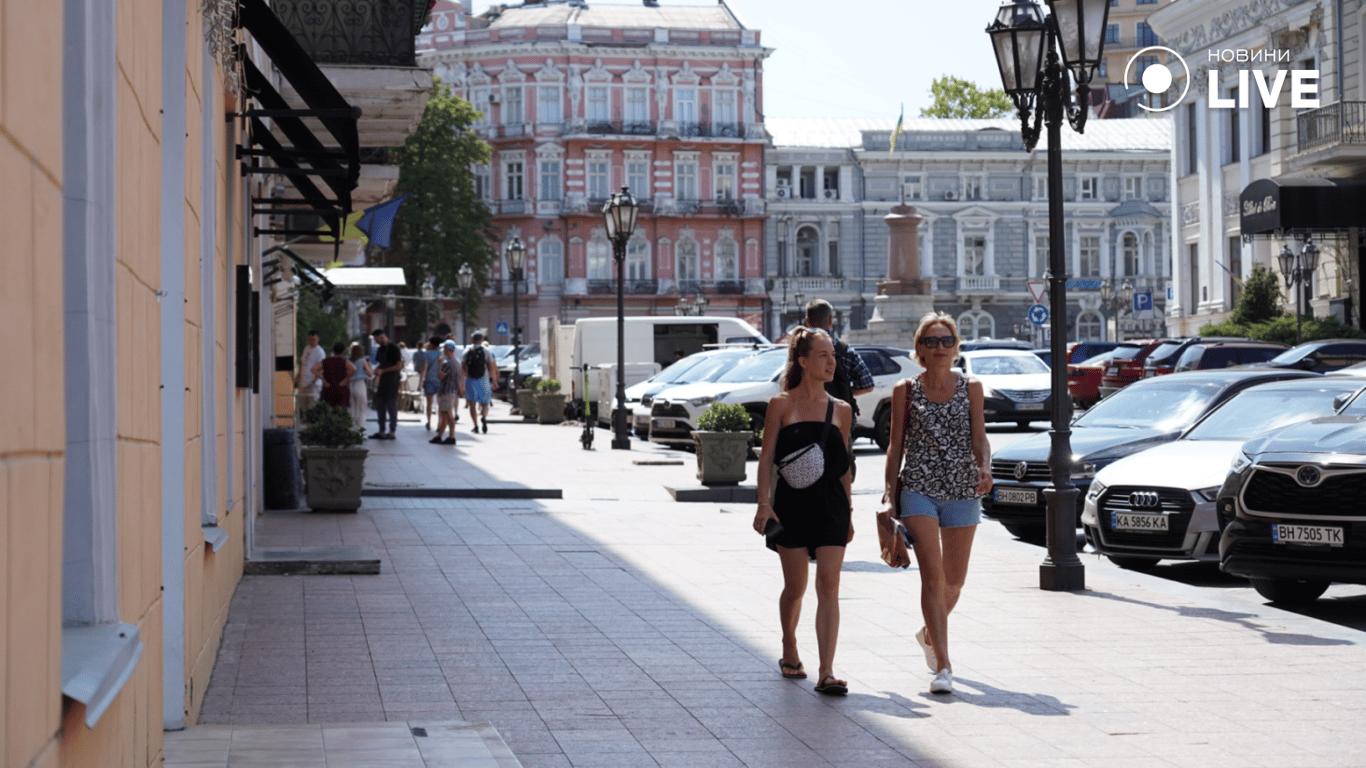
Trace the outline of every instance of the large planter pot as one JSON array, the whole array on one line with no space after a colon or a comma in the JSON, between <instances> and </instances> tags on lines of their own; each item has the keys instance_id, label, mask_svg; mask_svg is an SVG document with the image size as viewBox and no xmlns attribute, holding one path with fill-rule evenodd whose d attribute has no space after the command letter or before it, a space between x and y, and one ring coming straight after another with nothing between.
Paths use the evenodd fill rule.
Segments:
<instances>
[{"instance_id":1,"label":"large planter pot","mask_svg":"<svg viewBox=\"0 0 1366 768\"><path fill-rule=\"evenodd\" d=\"M696 443L696 454L698 466L697 478L705 485L736 485L746 479L746 461L749 450L750 432L721 432L695 431L691 433Z\"/></svg>"},{"instance_id":2,"label":"large planter pot","mask_svg":"<svg viewBox=\"0 0 1366 768\"><path fill-rule=\"evenodd\" d=\"M542 393L535 396L537 420L541 424L556 424L564 421L564 414L566 395L559 393Z\"/></svg>"},{"instance_id":3,"label":"large planter pot","mask_svg":"<svg viewBox=\"0 0 1366 768\"><path fill-rule=\"evenodd\" d=\"M364 462L369 450L362 448L328 448L305 446L301 450L306 487L306 503L312 511L332 511L355 512L361 505L361 494L364 476Z\"/></svg>"},{"instance_id":4,"label":"large planter pot","mask_svg":"<svg viewBox=\"0 0 1366 768\"><path fill-rule=\"evenodd\" d=\"M524 420L536 420L538 417L538 411L536 405L536 395L534 390L530 389L518 389L516 392L516 404Z\"/></svg>"}]
</instances>

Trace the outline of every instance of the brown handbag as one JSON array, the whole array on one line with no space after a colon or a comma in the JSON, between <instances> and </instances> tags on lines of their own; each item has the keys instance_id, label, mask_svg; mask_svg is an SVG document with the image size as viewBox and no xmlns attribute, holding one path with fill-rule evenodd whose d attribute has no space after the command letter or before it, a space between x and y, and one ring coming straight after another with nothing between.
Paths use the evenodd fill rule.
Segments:
<instances>
[{"instance_id":1,"label":"brown handbag","mask_svg":"<svg viewBox=\"0 0 1366 768\"><path fill-rule=\"evenodd\" d=\"M877 513L877 526L882 560L892 568L908 568L910 563L908 544L909 534L899 519L901 483L899 475L891 501L895 516L891 510ZM903 418L903 445L906 429L909 422L909 389L907 395L907 402Z\"/></svg>"}]
</instances>

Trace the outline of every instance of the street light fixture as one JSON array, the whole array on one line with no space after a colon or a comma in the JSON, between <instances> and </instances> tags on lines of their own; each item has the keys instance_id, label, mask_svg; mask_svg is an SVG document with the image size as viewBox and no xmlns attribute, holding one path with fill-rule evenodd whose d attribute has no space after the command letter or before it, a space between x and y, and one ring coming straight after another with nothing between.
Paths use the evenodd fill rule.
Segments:
<instances>
[{"instance_id":1,"label":"street light fixture","mask_svg":"<svg viewBox=\"0 0 1366 768\"><path fill-rule=\"evenodd\" d=\"M1107 308L1111 309L1115 316L1115 340L1122 341L1122 335L1119 322L1120 316L1124 307L1132 305L1134 290L1131 280L1125 279L1118 295L1114 292L1112 281L1107 278L1102 283L1100 291L1102 302Z\"/></svg>"},{"instance_id":2,"label":"street light fixture","mask_svg":"<svg viewBox=\"0 0 1366 768\"><path fill-rule=\"evenodd\" d=\"M468 332L467 308L469 297L469 292L473 284L474 278L473 271L469 264L465 262L457 272L457 284L462 292L461 317L462 322L461 329L461 344L467 343Z\"/></svg>"},{"instance_id":3,"label":"street light fixture","mask_svg":"<svg viewBox=\"0 0 1366 768\"><path fill-rule=\"evenodd\" d=\"M1301 343L1301 317L1304 312L1304 294L1311 281L1318 262L1319 252L1310 235L1306 235L1304 244L1298 256L1285 244L1278 258L1287 287L1295 290L1297 311L1296 318L1296 344Z\"/></svg>"},{"instance_id":4,"label":"street light fixture","mask_svg":"<svg viewBox=\"0 0 1366 768\"><path fill-rule=\"evenodd\" d=\"M394 314L397 302L397 297L394 291L390 290L384 297L384 301L386 309L386 333L391 341L394 339Z\"/></svg>"},{"instance_id":5,"label":"street light fixture","mask_svg":"<svg viewBox=\"0 0 1366 768\"><path fill-rule=\"evenodd\" d=\"M630 449L630 443L624 377L624 279L626 248L635 228L638 209L637 203L627 186L622 186L620 193L614 193L602 209L608 238L612 244L617 273L617 406L613 413L614 438L611 445L612 449ZM585 419L588 410L585 406Z\"/></svg>"},{"instance_id":6,"label":"street light fixture","mask_svg":"<svg viewBox=\"0 0 1366 768\"><path fill-rule=\"evenodd\" d=\"M1061 148L1061 127L1064 114L1073 130L1083 132L1089 108L1089 83L1101 60L1110 0L1050 0L1047 18L1034 0L1012 0L1003 4L986 32L990 35L1005 92L1012 100L1020 118L1025 149L1032 151L1040 136L1041 121L1047 126L1047 169L1048 189L1051 327L1051 359L1066 360L1066 295L1067 265L1063 249L1064 229ZM1040 568L1040 589L1065 591L1084 590L1084 568L1075 552L1076 489L1071 480L1073 458L1070 442L1071 399L1067 387L1067 366L1058 364L1052 368L1051 447L1049 461L1051 485L1045 490L1048 554ZM1068 78L1075 82L1075 104L1069 104Z\"/></svg>"},{"instance_id":7,"label":"street light fixture","mask_svg":"<svg viewBox=\"0 0 1366 768\"><path fill-rule=\"evenodd\" d=\"M525 260L526 248L518 236L514 236L506 245L505 253L512 282L512 294L514 314L512 332L513 352L512 361L513 369L510 374L510 383L513 390L517 389L519 385L518 381L521 332L519 321L519 312L518 291L519 283L522 278L522 271Z\"/></svg>"}]
</instances>

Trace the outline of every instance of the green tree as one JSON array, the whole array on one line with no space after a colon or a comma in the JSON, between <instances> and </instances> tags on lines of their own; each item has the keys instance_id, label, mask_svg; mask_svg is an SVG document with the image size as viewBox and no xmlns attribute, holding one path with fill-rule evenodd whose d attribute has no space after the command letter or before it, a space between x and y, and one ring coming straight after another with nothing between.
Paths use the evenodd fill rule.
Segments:
<instances>
[{"instance_id":1,"label":"green tree","mask_svg":"<svg viewBox=\"0 0 1366 768\"><path fill-rule=\"evenodd\" d=\"M330 302L324 302L316 289L302 289L296 304L296 366L307 344L306 333L311 330L317 330L325 353L330 356L333 343L348 341L347 332L346 304L345 300L333 298Z\"/></svg>"},{"instance_id":2,"label":"green tree","mask_svg":"<svg viewBox=\"0 0 1366 768\"><path fill-rule=\"evenodd\" d=\"M1277 276L1272 270L1263 265L1256 265L1247 279L1229 320L1240 325L1249 325L1275 319L1285 314L1281 307L1283 297Z\"/></svg>"},{"instance_id":3,"label":"green tree","mask_svg":"<svg viewBox=\"0 0 1366 768\"><path fill-rule=\"evenodd\" d=\"M932 106L920 110L920 117L981 119L1005 116L1013 113L1014 106L1008 96L1000 89L981 90L975 83L952 76L946 75L933 81L930 92L934 100Z\"/></svg>"},{"instance_id":4,"label":"green tree","mask_svg":"<svg viewBox=\"0 0 1366 768\"><path fill-rule=\"evenodd\" d=\"M420 123L397 152L399 171L397 193L411 193L396 218L391 246L379 260L386 265L403 267L408 283L407 295L420 296L423 282L430 275L437 295L461 296L456 276L461 266L468 263L474 272L476 285L469 292L468 316L474 317L496 253L490 243L498 239L489 209L476 193L473 166L490 161L490 149L472 127L479 113L466 101L452 95L449 87L436 80ZM405 340L411 345L422 339L434 313L428 302L410 300L401 302L408 330Z\"/></svg>"}]
</instances>

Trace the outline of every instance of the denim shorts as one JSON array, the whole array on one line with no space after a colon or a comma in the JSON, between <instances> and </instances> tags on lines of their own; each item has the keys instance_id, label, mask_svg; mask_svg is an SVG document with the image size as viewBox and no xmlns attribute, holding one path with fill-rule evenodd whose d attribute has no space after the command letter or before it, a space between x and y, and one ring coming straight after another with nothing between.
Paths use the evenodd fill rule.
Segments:
<instances>
[{"instance_id":1,"label":"denim shorts","mask_svg":"<svg viewBox=\"0 0 1366 768\"><path fill-rule=\"evenodd\" d=\"M979 525L981 518L981 504L979 499L957 500L935 499L912 490L902 490L900 502L900 516L904 518L916 515L922 515L937 518L940 528L952 528Z\"/></svg>"}]
</instances>

